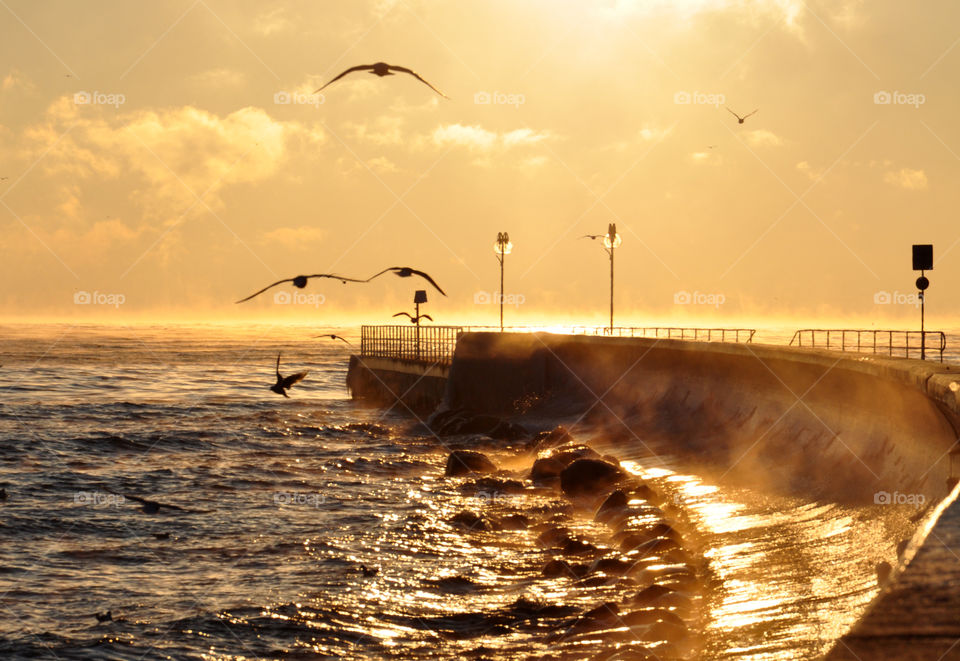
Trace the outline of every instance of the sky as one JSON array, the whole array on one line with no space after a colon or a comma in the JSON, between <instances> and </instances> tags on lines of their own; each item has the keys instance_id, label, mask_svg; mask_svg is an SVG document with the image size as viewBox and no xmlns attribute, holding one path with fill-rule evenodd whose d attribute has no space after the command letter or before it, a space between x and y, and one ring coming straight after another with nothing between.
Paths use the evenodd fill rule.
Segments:
<instances>
[{"instance_id":1,"label":"sky","mask_svg":"<svg viewBox=\"0 0 960 661\"><path fill-rule=\"evenodd\" d=\"M492 247L498 232L507 231L515 247L505 262L506 322L607 323L610 262L599 241L581 238L616 224L623 243L614 253L616 325L729 325L780 321L813 326L912 327L920 320L909 246L932 242L935 261L927 302L928 328L960 324L960 223L956 223L960 168L960 4L925 2L923 12L901 2L769 0L608 1L529 0L159 1L0 0L0 218L0 318L127 321L316 319L319 323L388 323L424 283L387 276L361 286L314 279L303 291L285 285L240 306L233 302L282 277L331 272L362 279L388 266L412 266L430 273L450 296L431 291L424 309L439 323L498 323L499 266ZM412 77L353 73L314 95L313 91L349 66L382 61L412 68L451 98L446 100ZM727 107L741 115L759 110L740 124Z\"/></svg>"}]
</instances>

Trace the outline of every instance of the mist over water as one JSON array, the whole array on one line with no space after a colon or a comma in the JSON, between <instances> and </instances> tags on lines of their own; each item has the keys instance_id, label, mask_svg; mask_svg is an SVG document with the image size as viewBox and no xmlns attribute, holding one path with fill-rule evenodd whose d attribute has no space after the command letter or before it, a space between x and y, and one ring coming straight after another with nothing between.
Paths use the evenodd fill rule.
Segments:
<instances>
[{"instance_id":1,"label":"mist over water","mask_svg":"<svg viewBox=\"0 0 960 661\"><path fill-rule=\"evenodd\" d=\"M0 507L0 655L4 658L276 658L304 653L346 658L514 658L558 652L537 624L509 625L499 616L521 597L586 609L615 596L613 588L585 589L565 579L546 580L540 575L545 558L528 531L465 534L448 523L459 510L551 508L557 499L547 494L468 494L441 476L448 448L411 419L352 405L344 386L350 346L311 335L336 331L358 345L356 331L305 327L121 327L57 325L3 327L0 342L0 480L10 497ZM686 474L678 457L649 458L637 448L606 447L667 492L699 532L695 543L710 567L702 658L817 658L855 620L876 593L875 562L895 557L895 542L913 529L906 509L853 508L778 498L721 484L710 476ZM281 372L311 370L286 400L270 392L277 351L283 351ZM185 508L146 515L137 502L115 494L139 496ZM591 520L577 522L585 534L599 534ZM99 623L93 614L109 610L114 621ZM584 439L603 447L604 441L582 430ZM562 657L579 658L577 651L563 649ZM379 570L365 577L359 565Z\"/></svg>"}]
</instances>

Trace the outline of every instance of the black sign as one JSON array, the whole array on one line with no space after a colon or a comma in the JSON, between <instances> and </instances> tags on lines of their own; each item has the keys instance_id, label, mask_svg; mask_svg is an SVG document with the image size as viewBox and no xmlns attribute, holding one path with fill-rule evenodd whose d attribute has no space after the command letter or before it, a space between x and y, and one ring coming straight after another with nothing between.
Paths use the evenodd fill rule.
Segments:
<instances>
[{"instance_id":1,"label":"black sign","mask_svg":"<svg viewBox=\"0 0 960 661\"><path fill-rule=\"evenodd\" d=\"M914 244L912 247L913 270L933 270L933 248L932 244Z\"/></svg>"}]
</instances>

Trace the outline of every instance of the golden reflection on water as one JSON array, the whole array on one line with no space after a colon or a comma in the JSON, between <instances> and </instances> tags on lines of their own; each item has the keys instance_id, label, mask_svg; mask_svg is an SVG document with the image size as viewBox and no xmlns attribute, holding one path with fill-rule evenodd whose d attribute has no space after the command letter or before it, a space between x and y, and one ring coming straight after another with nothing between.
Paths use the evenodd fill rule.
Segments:
<instances>
[{"instance_id":1,"label":"golden reflection on water","mask_svg":"<svg viewBox=\"0 0 960 661\"><path fill-rule=\"evenodd\" d=\"M704 658L733 658L753 661L820 658L859 618L879 591L874 567L879 560L895 558L895 541L909 535L903 524L903 516L888 516L889 510L848 507L834 503L815 503L712 484L697 476L678 473L662 466L647 468L636 462L623 462L627 470L664 486L701 536L702 551L714 580L707 602L706 643Z\"/></svg>"}]
</instances>

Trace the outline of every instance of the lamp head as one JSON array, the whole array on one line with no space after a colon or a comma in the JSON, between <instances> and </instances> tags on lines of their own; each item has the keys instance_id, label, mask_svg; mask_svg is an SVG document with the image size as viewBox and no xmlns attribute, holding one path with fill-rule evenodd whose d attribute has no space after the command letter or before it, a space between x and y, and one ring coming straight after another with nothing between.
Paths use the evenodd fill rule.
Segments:
<instances>
[{"instance_id":1,"label":"lamp head","mask_svg":"<svg viewBox=\"0 0 960 661\"><path fill-rule=\"evenodd\" d=\"M502 255L511 254L513 245L510 241L507 231L498 233L496 241L493 247L495 253L502 256Z\"/></svg>"},{"instance_id":2,"label":"lamp head","mask_svg":"<svg viewBox=\"0 0 960 661\"><path fill-rule=\"evenodd\" d=\"M427 292L424 290L416 290L415 293L414 304L422 304L427 302Z\"/></svg>"}]
</instances>

